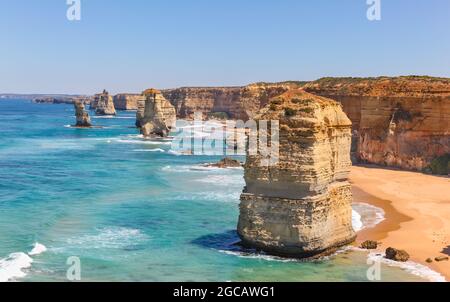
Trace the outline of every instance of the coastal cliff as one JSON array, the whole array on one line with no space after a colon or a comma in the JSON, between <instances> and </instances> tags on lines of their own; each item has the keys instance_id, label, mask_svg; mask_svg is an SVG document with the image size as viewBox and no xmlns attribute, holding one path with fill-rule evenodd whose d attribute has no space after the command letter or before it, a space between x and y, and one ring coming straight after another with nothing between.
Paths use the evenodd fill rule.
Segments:
<instances>
[{"instance_id":1,"label":"coastal cliff","mask_svg":"<svg viewBox=\"0 0 450 302\"><path fill-rule=\"evenodd\" d=\"M280 151L278 164L274 166L264 166L262 154L254 155L248 154L245 166L245 176L246 186L241 198L238 232L244 245L262 250L276 255L300 257L309 257L330 252L336 248L352 242L355 238L351 220L352 214L351 204L352 200L351 186L348 180L350 168L351 122L342 110L341 105L332 100L312 95L301 90L291 90L271 100L269 105L260 111L256 120L279 120L280 127L279 140Z\"/></svg>"},{"instance_id":2,"label":"coastal cliff","mask_svg":"<svg viewBox=\"0 0 450 302\"><path fill-rule=\"evenodd\" d=\"M342 104L344 110L352 121L354 138L352 149L355 161L420 171L428 168L434 159L450 153L450 79L410 76L391 78L387 77L373 78L325 78L308 84L303 88L308 92L337 100Z\"/></svg>"},{"instance_id":3,"label":"coastal cliff","mask_svg":"<svg viewBox=\"0 0 450 302\"><path fill-rule=\"evenodd\" d=\"M178 116L182 118L192 118L195 112L200 112L209 117L220 116L224 118L246 120L250 119L259 110L265 106L270 98L277 96L291 89L297 88L304 83L301 82L286 82L282 83L257 83L242 87L188 87L173 89L163 90L162 93L167 100L169 100L176 109Z\"/></svg>"},{"instance_id":4,"label":"coastal cliff","mask_svg":"<svg viewBox=\"0 0 450 302\"><path fill-rule=\"evenodd\" d=\"M146 101L141 101L138 108L136 125L141 128L141 133L146 137L152 136L152 135L164 137L168 135L171 129L175 126L176 120L176 110L163 96L160 91L153 89L148 89L142 93Z\"/></svg>"},{"instance_id":5,"label":"coastal cliff","mask_svg":"<svg viewBox=\"0 0 450 302\"><path fill-rule=\"evenodd\" d=\"M143 101L144 97L142 95L138 94L118 94L114 96L113 100L116 110L137 110L138 108L139 101Z\"/></svg>"}]
</instances>

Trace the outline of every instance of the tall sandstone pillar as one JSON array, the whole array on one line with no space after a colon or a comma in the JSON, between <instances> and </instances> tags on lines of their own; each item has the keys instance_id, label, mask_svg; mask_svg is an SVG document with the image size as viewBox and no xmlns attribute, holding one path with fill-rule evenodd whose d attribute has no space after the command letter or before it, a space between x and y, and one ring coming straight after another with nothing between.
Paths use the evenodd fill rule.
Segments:
<instances>
[{"instance_id":1,"label":"tall sandstone pillar","mask_svg":"<svg viewBox=\"0 0 450 302\"><path fill-rule=\"evenodd\" d=\"M153 89L148 89L143 92L145 99L144 103L139 104L138 108L136 125L141 128L141 132L145 137L156 136L165 137L169 135L171 129L175 127L176 121L176 111L174 106L164 98L160 91Z\"/></svg>"},{"instance_id":2,"label":"tall sandstone pillar","mask_svg":"<svg viewBox=\"0 0 450 302\"><path fill-rule=\"evenodd\" d=\"M271 166L264 166L261 162L264 158L259 154L255 156L248 155L245 167L245 176L246 186L241 198L238 232L244 245L255 248L277 255L302 258L325 254L354 241L356 236L352 226L352 194L348 177L351 165L350 157L351 139L351 122L343 111L340 104L332 100L307 93L301 90L291 90L271 100L268 106L261 110L256 118L258 120L279 120L280 127L279 140L280 147L278 164Z\"/></svg>"},{"instance_id":3,"label":"tall sandstone pillar","mask_svg":"<svg viewBox=\"0 0 450 302\"><path fill-rule=\"evenodd\" d=\"M95 111L96 115L104 116L107 115L116 115L116 111L114 106L113 97L109 95L109 94L106 90L102 90L104 91L100 94L95 95L93 105L92 103L91 108L95 107Z\"/></svg>"}]
</instances>

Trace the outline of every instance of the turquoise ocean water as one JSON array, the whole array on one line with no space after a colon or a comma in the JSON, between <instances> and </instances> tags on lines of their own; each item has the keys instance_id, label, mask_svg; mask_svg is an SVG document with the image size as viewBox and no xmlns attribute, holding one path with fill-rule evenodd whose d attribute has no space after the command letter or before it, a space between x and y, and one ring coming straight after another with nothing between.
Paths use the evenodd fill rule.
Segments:
<instances>
[{"instance_id":1,"label":"turquoise ocean water","mask_svg":"<svg viewBox=\"0 0 450 302\"><path fill-rule=\"evenodd\" d=\"M200 164L218 161L222 157L180 156L170 153L170 141L144 141L134 127L135 112L120 112L117 118L93 118L94 123L105 128L84 130L67 127L74 122L73 106L35 104L27 100L10 101L0 101L0 281L66 281L67 258L73 256L80 257L82 281L367 281L368 253L350 250L319 261L305 262L275 258L240 250L231 244L237 241L235 230L237 225L239 196L244 185L242 169L204 169ZM382 281L417 281L424 280L401 268L389 266L383 263L381 267ZM40 244L32 255L27 255L36 243Z\"/></svg>"}]
</instances>

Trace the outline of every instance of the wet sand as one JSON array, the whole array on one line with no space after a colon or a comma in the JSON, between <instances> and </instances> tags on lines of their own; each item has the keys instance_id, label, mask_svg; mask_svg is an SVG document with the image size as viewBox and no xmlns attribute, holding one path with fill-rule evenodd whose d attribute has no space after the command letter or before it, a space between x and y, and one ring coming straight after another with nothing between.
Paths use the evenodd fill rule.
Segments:
<instances>
[{"instance_id":1,"label":"wet sand","mask_svg":"<svg viewBox=\"0 0 450 302\"><path fill-rule=\"evenodd\" d=\"M374 228L361 231L358 235L357 244L369 239L383 242L378 250L383 251L388 247L392 247L406 250L411 256L411 260L427 266L440 273L450 280L450 261L436 262L435 257L448 255L450 251L450 178L426 175L419 173L373 167L354 166L350 178L352 183L355 202L364 202L381 208L385 211L387 219ZM432 264L425 262L429 258L434 259Z\"/></svg>"}]
</instances>

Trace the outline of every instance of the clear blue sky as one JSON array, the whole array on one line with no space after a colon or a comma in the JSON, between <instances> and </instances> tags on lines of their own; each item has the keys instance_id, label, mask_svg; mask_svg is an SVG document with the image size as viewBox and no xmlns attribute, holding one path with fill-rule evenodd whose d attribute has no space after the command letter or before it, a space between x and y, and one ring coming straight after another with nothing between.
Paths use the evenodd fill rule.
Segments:
<instances>
[{"instance_id":1,"label":"clear blue sky","mask_svg":"<svg viewBox=\"0 0 450 302\"><path fill-rule=\"evenodd\" d=\"M450 0L382 0L382 21L370 22L366 19L367 0L119 0L82 0L82 19L78 23L66 20L67 0L0 0L0 92L35 93L95 93L105 88L113 92L139 92L148 87L165 88L183 86L239 85L260 81L310 80L325 76L366 76L415 74L450 77Z\"/></svg>"}]
</instances>

